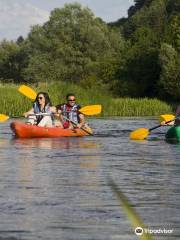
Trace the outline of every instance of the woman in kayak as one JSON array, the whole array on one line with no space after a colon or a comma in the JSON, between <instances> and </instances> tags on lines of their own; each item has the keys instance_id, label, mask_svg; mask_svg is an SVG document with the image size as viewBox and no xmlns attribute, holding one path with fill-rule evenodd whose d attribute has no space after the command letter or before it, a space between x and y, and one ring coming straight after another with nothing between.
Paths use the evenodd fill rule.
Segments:
<instances>
[{"instance_id":1,"label":"woman in kayak","mask_svg":"<svg viewBox=\"0 0 180 240\"><path fill-rule=\"evenodd\" d=\"M52 114L55 113L56 113L56 108L52 106L48 93L44 92L39 92L33 104L33 106L28 112L24 113L24 115L27 119L28 118L27 124L42 126L52 127L53 123L52 118ZM44 115L47 114L49 115Z\"/></svg>"},{"instance_id":2,"label":"woman in kayak","mask_svg":"<svg viewBox=\"0 0 180 240\"><path fill-rule=\"evenodd\" d=\"M57 105L56 108L59 115L60 120L59 127L68 128L73 129L74 127L78 128L82 128L85 124L85 120L84 115L78 110L81 108L79 104L76 104L76 102L75 95L72 93L70 93L66 95L66 98L67 102L63 104Z\"/></svg>"}]
</instances>

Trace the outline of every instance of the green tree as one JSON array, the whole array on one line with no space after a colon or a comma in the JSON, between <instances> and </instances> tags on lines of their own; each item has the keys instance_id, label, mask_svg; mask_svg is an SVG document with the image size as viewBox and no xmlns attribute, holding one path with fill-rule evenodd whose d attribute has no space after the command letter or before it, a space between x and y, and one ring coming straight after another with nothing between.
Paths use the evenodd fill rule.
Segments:
<instances>
[{"instance_id":1,"label":"green tree","mask_svg":"<svg viewBox=\"0 0 180 240\"><path fill-rule=\"evenodd\" d=\"M158 0L154 1L155 0L147 1L149 0L145 1L136 1L136 2L135 6L130 8L129 11L129 16L123 27L123 32L125 37L129 39L130 38L131 38L135 31L139 28L144 27L148 27L152 29L157 35L160 40L164 33L164 29L166 22L167 18L166 5L166 1L162 0Z\"/></svg>"},{"instance_id":2,"label":"green tree","mask_svg":"<svg viewBox=\"0 0 180 240\"><path fill-rule=\"evenodd\" d=\"M169 16L178 14L180 11L180 1L178 0L167 0L167 7L166 8Z\"/></svg>"},{"instance_id":3,"label":"green tree","mask_svg":"<svg viewBox=\"0 0 180 240\"><path fill-rule=\"evenodd\" d=\"M161 72L159 84L160 88L160 94L164 97L168 95L171 99L172 100L180 100L180 57L176 50L170 45L166 43L163 43L160 50L159 59L161 68Z\"/></svg>"},{"instance_id":4,"label":"green tree","mask_svg":"<svg viewBox=\"0 0 180 240\"><path fill-rule=\"evenodd\" d=\"M179 13L176 15L172 16L166 28L165 41L172 45L180 54L180 13Z\"/></svg>"},{"instance_id":5,"label":"green tree","mask_svg":"<svg viewBox=\"0 0 180 240\"><path fill-rule=\"evenodd\" d=\"M156 95L157 91L156 87L159 76L160 71L158 61L158 52L157 48L158 40L156 36L150 28L146 27L142 27L137 29L133 36L131 44L128 48L125 56L125 60L122 68L120 68L119 75L119 80L115 88L116 92L118 91L120 95L125 96L141 97L145 96L152 97Z\"/></svg>"},{"instance_id":6,"label":"green tree","mask_svg":"<svg viewBox=\"0 0 180 240\"><path fill-rule=\"evenodd\" d=\"M20 82L23 81L23 67L25 66L25 62L26 56L24 50L22 46L12 41L8 41L4 40L0 43L0 75L1 81L7 82L8 81Z\"/></svg>"},{"instance_id":7,"label":"green tree","mask_svg":"<svg viewBox=\"0 0 180 240\"><path fill-rule=\"evenodd\" d=\"M100 19L95 17L89 8L82 8L81 4L74 3L76 4L66 4L63 9L58 8L52 11L49 21L42 26L34 26L31 31L28 37L30 52L28 68L25 71L25 78L30 80L35 79L35 81L44 81L45 79L49 81L56 80L61 80L78 82L82 79L86 78L92 74L101 79L100 71L97 68L100 62L104 62L104 64L109 60L108 65L112 64L112 58L117 59L119 58L123 47L123 41L120 34L112 30L110 31L107 25Z\"/></svg>"}]
</instances>

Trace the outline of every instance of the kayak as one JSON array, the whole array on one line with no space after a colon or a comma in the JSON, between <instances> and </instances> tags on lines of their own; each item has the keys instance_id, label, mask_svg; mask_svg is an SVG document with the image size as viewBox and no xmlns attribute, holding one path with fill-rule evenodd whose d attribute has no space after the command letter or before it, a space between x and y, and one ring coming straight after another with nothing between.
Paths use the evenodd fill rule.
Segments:
<instances>
[{"instance_id":1,"label":"kayak","mask_svg":"<svg viewBox=\"0 0 180 240\"><path fill-rule=\"evenodd\" d=\"M45 138L64 137L79 137L89 135L89 134L81 129L64 129L57 127L42 127L33 125L29 125L23 122L19 121L15 121L10 124L11 129L17 138ZM92 130L88 127L89 128L85 128L88 132L92 133Z\"/></svg>"},{"instance_id":2,"label":"kayak","mask_svg":"<svg viewBox=\"0 0 180 240\"><path fill-rule=\"evenodd\" d=\"M167 132L165 136L165 137L167 141L178 142L180 141L180 126L174 126L170 128Z\"/></svg>"}]
</instances>

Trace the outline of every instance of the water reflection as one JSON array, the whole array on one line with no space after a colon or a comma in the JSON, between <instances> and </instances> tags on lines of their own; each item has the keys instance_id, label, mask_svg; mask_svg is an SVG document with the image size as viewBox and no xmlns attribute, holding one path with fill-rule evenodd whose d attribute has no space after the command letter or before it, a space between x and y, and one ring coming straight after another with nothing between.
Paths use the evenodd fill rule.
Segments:
<instances>
[{"instance_id":1,"label":"water reflection","mask_svg":"<svg viewBox=\"0 0 180 240\"><path fill-rule=\"evenodd\" d=\"M35 148L39 148L52 149L50 150L62 148L64 149L77 148L83 148L81 149L88 148L96 148L98 147L96 143L92 140L88 140L88 141L83 138L72 138L69 137L65 138L37 138L23 139L13 138L11 142L11 144L16 145L21 145L24 147Z\"/></svg>"}]
</instances>

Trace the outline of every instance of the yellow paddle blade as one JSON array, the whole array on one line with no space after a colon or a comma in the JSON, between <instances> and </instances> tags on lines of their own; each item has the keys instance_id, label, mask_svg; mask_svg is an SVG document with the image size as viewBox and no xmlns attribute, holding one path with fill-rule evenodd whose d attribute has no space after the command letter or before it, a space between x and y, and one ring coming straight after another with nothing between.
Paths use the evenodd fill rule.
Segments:
<instances>
[{"instance_id":1,"label":"yellow paddle blade","mask_svg":"<svg viewBox=\"0 0 180 240\"><path fill-rule=\"evenodd\" d=\"M146 139L149 133L149 130L145 128L140 128L136 130L132 132L131 131L130 138L130 139L135 140L142 140Z\"/></svg>"},{"instance_id":2,"label":"yellow paddle blade","mask_svg":"<svg viewBox=\"0 0 180 240\"><path fill-rule=\"evenodd\" d=\"M174 119L176 117L174 115L170 114L163 114L165 115L160 115L159 120L160 123L164 121L166 122Z\"/></svg>"},{"instance_id":3,"label":"yellow paddle blade","mask_svg":"<svg viewBox=\"0 0 180 240\"><path fill-rule=\"evenodd\" d=\"M0 122L3 122L9 119L9 116L2 114L0 114Z\"/></svg>"},{"instance_id":4,"label":"yellow paddle blade","mask_svg":"<svg viewBox=\"0 0 180 240\"><path fill-rule=\"evenodd\" d=\"M23 85L21 85L18 90L18 91L24 95L32 100L35 100L37 95L37 93L31 88L27 86Z\"/></svg>"},{"instance_id":5,"label":"yellow paddle blade","mask_svg":"<svg viewBox=\"0 0 180 240\"><path fill-rule=\"evenodd\" d=\"M83 107L80 109L78 110L85 115L90 115L88 116L92 115L95 115L101 113L102 109L102 106L100 105L91 105Z\"/></svg>"}]
</instances>

